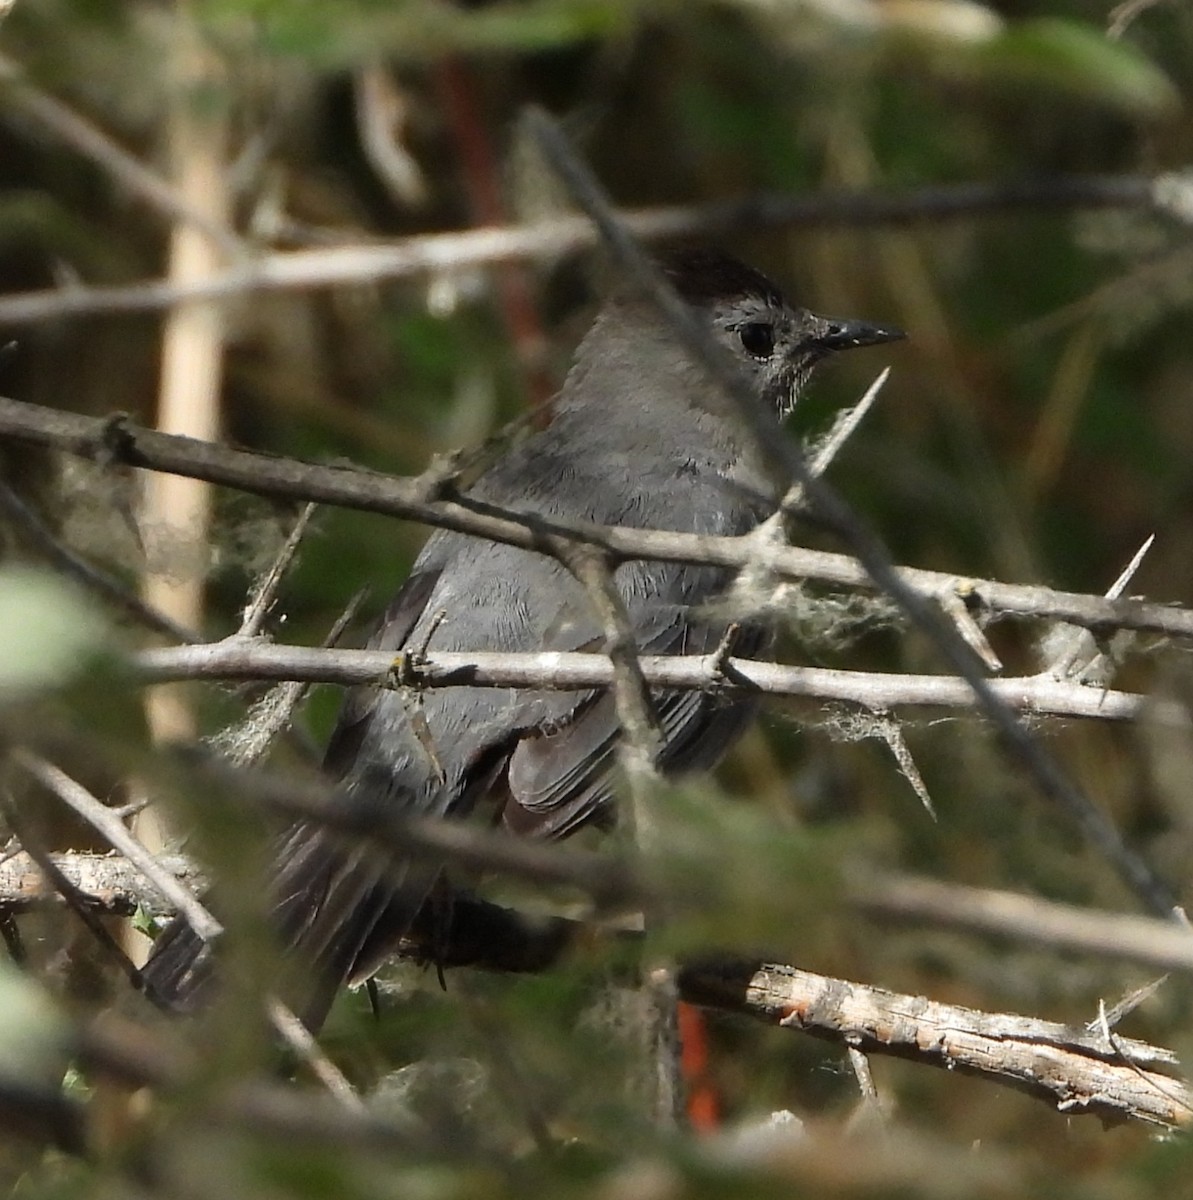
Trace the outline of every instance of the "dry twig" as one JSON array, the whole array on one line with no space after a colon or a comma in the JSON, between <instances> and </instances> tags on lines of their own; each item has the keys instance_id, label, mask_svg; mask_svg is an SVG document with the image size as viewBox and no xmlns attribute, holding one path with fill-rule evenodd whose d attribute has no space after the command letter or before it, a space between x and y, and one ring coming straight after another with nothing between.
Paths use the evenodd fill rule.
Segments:
<instances>
[{"instance_id":1,"label":"dry twig","mask_svg":"<svg viewBox=\"0 0 1193 1200\"><path fill-rule=\"evenodd\" d=\"M306 290L379 281L524 259L550 259L595 244L599 239L589 222L579 217L564 217L530 226L423 235L397 241L271 254L240 262L204 280L181 286L160 280L126 286L76 286L11 295L0 299L0 324L13 326L77 316L165 310L188 301L233 298L253 291ZM626 226L642 240L719 236L742 228L815 227L867 228L934 222L1011 211L1063 211L1108 208L1164 210L1164 176L1075 176L994 184L965 184L927 188L902 194L837 191L810 197L771 193L700 205L635 211L624 214Z\"/></svg>"},{"instance_id":2,"label":"dry twig","mask_svg":"<svg viewBox=\"0 0 1193 1200\"><path fill-rule=\"evenodd\" d=\"M849 1048L957 1070L1014 1086L1073 1115L1094 1114L1105 1120L1131 1119L1173 1128L1187 1128L1193 1121L1188 1088L1168 1072L1177 1062L1171 1051L1115 1035L1111 1045L1102 1033L1020 1016L976 1011L801 971L789 966L719 961L685 966L679 973L680 996L685 1000L801 1030ZM966 924L965 905L997 914L1000 907L1015 912L1015 919L991 924L972 920L971 927L1188 971L1193 970L1193 937L1166 921L1086 910L915 880L881 879L854 886L850 902L882 912L922 913L928 906L902 903L910 896L938 891L931 904L932 915L960 914L957 924ZM569 945L591 940L587 925L562 918L531 918L467 896L457 899L450 930L427 927L416 932L407 951L418 959L434 941L446 965L469 965L498 970L542 970L558 960ZM118 860L55 856L63 871L100 884L109 903L127 875L116 875ZM17 863L0 867L0 910L8 901L9 876L20 880L30 867ZM155 898L147 889L137 894L146 904ZM24 906L30 899L24 892L16 899Z\"/></svg>"},{"instance_id":3,"label":"dry twig","mask_svg":"<svg viewBox=\"0 0 1193 1200\"><path fill-rule=\"evenodd\" d=\"M1066 1115L1094 1114L1106 1121L1136 1120L1168 1128L1188 1128L1193 1122L1193 1095L1181 1081L1157 1068L1170 1068L1177 1062L1171 1051L1115 1036L1112 1043L1083 1029L1011 1014L987 1013L818 975L789 966L746 962L687 968L680 975L681 992L689 1001L750 1015L760 1020L873 1054L893 1056L995 1080L1049 1102Z\"/></svg>"},{"instance_id":4,"label":"dry twig","mask_svg":"<svg viewBox=\"0 0 1193 1200\"><path fill-rule=\"evenodd\" d=\"M725 659L718 650L708 655L637 655L641 678L651 687L697 690L715 689L753 695L851 704L873 710L936 709L973 712L977 704L967 683L953 676L898 674L789 665L738 658ZM293 646L231 639L189 647L154 648L135 652L129 662L145 681L186 680L263 681L290 680L351 686L394 686L392 653L381 651ZM596 652L429 652L410 668L419 688L456 686L569 690L615 686L617 667L608 656ZM1141 694L1097 688L1045 674L992 680L990 686L1007 705L1026 715L1130 721L1147 711L1150 720L1183 728L1189 724L1189 714L1177 703L1161 703Z\"/></svg>"},{"instance_id":5,"label":"dry twig","mask_svg":"<svg viewBox=\"0 0 1193 1200\"><path fill-rule=\"evenodd\" d=\"M740 568L756 560L757 548L749 538L731 538L565 522L498 509L461 495L442 500L442 468L436 466L427 476L395 477L359 468L321 465L158 433L123 418L93 418L0 397L0 438L49 447L85 458L190 476L258 495L289 500L308 500L423 522L530 549L551 550L577 541L600 548L616 563L631 559L653 559ZM1064 621L1087 628L1133 630L1193 639L1193 610L1131 598L1108 600L1099 596L904 567L898 573L909 585L928 595L960 589L971 606L992 616ZM852 556L783 545L770 551L767 566L777 577L872 590L874 583Z\"/></svg>"}]
</instances>

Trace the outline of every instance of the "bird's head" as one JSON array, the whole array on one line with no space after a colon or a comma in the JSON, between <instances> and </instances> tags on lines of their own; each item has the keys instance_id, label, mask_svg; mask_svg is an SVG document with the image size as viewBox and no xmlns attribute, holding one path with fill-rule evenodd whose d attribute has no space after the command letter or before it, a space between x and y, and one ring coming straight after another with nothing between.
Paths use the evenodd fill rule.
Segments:
<instances>
[{"instance_id":1,"label":"bird's head","mask_svg":"<svg viewBox=\"0 0 1193 1200\"><path fill-rule=\"evenodd\" d=\"M754 381L760 395L781 419L790 413L812 369L827 356L841 350L878 344L903 338L905 334L897 328L862 321L822 317L788 303L775 285L759 272L717 250L683 250L661 257L658 264L680 297L707 320L715 336Z\"/></svg>"}]
</instances>

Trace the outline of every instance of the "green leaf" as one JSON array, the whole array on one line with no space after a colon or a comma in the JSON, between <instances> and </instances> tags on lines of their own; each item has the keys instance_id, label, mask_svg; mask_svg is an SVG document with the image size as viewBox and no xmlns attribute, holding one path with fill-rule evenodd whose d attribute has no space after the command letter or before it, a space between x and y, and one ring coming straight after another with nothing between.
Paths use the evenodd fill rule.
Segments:
<instances>
[{"instance_id":1,"label":"green leaf","mask_svg":"<svg viewBox=\"0 0 1193 1200\"><path fill-rule=\"evenodd\" d=\"M245 28L245 17L251 17L261 48L275 54L295 55L315 61L346 63L384 53L408 61L427 60L448 52L532 53L614 35L625 30L637 12L639 0L519 0L472 9L426 0L337 0L320 4L273 0L206 0L205 15L215 28L226 33Z\"/></svg>"},{"instance_id":2,"label":"green leaf","mask_svg":"<svg viewBox=\"0 0 1193 1200\"><path fill-rule=\"evenodd\" d=\"M1039 82L1141 116L1154 116L1174 109L1179 102L1175 87L1159 68L1129 43L1109 40L1098 28L1052 17L1018 23L976 52L981 62L991 70L1031 82Z\"/></svg>"},{"instance_id":3,"label":"green leaf","mask_svg":"<svg viewBox=\"0 0 1193 1200\"><path fill-rule=\"evenodd\" d=\"M0 1076L28 1081L52 1075L59 1065L66 1034L65 1023L43 989L27 976L0 960L0 1013L4 1014L0 1026Z\"/></svg>"},{"instance_id":4,"label":"green leaf","mask_svg":"<svg viewBox=\"0 0 1193 1200\"><path fill-rule=\"evenodd\" d=\"M139 903L130 921L132 928L151 939L156 938L162 926L152 912Z\"/></svg>"},{"instance_id":5,"label":"green leaf","mask_svg":"<svg viewBox=\"0 0 1193 1200\"><path fill-rule=\"evenodd\" d=\"M54 576L21 566L0 571L0 700L11 700L22 694L51 687L77 673L101 648L105 624L75 591Z\"/></svg>"}]
</instances>

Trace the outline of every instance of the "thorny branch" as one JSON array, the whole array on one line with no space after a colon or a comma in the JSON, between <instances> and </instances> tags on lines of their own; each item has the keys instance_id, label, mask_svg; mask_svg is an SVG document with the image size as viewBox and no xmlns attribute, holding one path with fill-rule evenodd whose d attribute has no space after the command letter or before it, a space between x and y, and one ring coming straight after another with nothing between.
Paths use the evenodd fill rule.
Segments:
<instances>
[{"instance_id":1,"label":"thorny branch","mask_svg":"<svg viewBox=\"0 0 1193 1200\"><path fill-rule=\"evenodd\" d=\"M1150 1068L1172 1063L1171 1055L1139 1043L1080 1034L1061 1026L937 1005L773 965L723 965L690 969L681 980L687 998L731 1008L871 1052L896 1054L1002 1078L1052 1100L1067 1111L1089 1111L1177 1126L1189 1123L1189 1095L1182 1085ZM72 288L0 300L0 319L10 324L76 313L167 307L198 296L223 296L254 288L319 286L544 254L597 240L588 223L568 218L538 228L409 239L396 245L268 256L253 264L242 260L214 279L184 290L161 282L124 288ZM639 214L628 221L643 238L714 232L741 224L896 223L1012 208L1163 207L1153 181L1138 177L1044 181L1007 187L934 189L907 196L754 197L742 202ZM1138 628L1189 636L1193 629L1187 612L1134 602L1083 611L1046 611L1046 606L1094 599L991 583L991 593L1008 587L1002 606L980 585L922 572L899 572L910 588L933 579L950 598L965 590L995 613L1026 612L1096 628ZM6 75L10 92L27 111L161 209L196 224L231 250L243 249L234 233L189 211L169 187L55 101ZM283 1094L258 1089L237 1096L223 1115L292 1136L296 1133L391 1147L406 1139L363 1113L324 1115ZM590 670L603 676L593 686L618 686L619 662L596 656L554 656L594 662L543 664L543 656L489 656L492 686L513 673L534 686L572 686ZM123 1039L93 1029L80 1043L87 1061L157 1085L177 1082L178 1071L145 1066L144 1030ZM574 544L576 532L510 514L479 514L458 497L443 500L427 490L416 502L453 511L443 524L484 516L508 523L505 540L559 552L558 537ZM645 683L705 687L704 661L637 659L631 643L628 654L638 695L646 696ZM824 568L855 573L848 581L793 568L795 557L808 553L775 547L776 574L868 586L855 564L838 556L823 556ZM420 684L450 683L463 672L474 686L484 662L442 663L439 656L419 664ZM674 538L665 557L736 553L733 540ZM1134 715L1141 698L1107 692L1081 715ZM1043 681L1003 681L1000 685L1034 711L1043 711ZM82 1139L73 1116L54 1095L52 1124L68 1129L60 1144L76 1152ZM644 551L599 541L627 531L587 531L579 536L614 560ZM781 672L796 669L734 661L733 677L761 690L775 690L750 674L766 668ZM0 908L5 907L4 870L21 868L20 856L0 865ZM1067 687L1057 705L1073 704L1087 688ZM543 683L571 666L571 684ZM54 867L64 879L74 856L60 856ZM681 667L689 682L668 682L667 671ZM246 643L245 652L292 650ZM1011 601L1013 597L1044 608L1016 609ZM0 1093L0 1111L10 1111L8 1091ZM100 874L122 860L104 857ZM362 669L359 661L340 665L347 671ZM950 678L929 685L964 686ZM442 680L422 677L438 670L446 672Z\"/></svg>"},{"instance_id":2,"label":"thorny branch","mask_svg":"<svg viewBox=\"0 0 1193 1200\"><path fill-rule=\"evenodd\" d=\"M977 702L964 680L952 676L870 672L788 665L732 657L725 659L717 652L706 655L637 655L637 667L650 687L720 691L858 705L872 710L922 708L973 711ZM295 646L231 638L197 646L146 649L132 654L129 664L146 683L185 680L259 681L289 680L352 686L392 686L394 658L390 652ZM427 652L412 664L408 675L421 688L458 686L566 690L615 686L617 667L605 654L577 652ZM1180 704L1160 702L1139 694L1096 687L1043 674L991 680L991 687L1007 705L1027 715L1126 721L1145 715L1159 723L1186 727L1191 719Z\"/></svg>"},{"instance_id":3,"label":"thorny branch","mask_svg":"<svg viewBox=\"0 0 1193 1200\"><path fill-rule=\"evenodd\" d=\"M195 897L168 872L161 869L153 855L137 840L117 815L53 764L26 749L18 748L12 751L12 758L17 764L55 794L106 839L110 845L130 860L178 910L182 911L198 935L206 941L216 937L221 931L221 926Z\"/></svg>"},{"instance_id":4,"label":"thorny branch","mask_svg":"<svg viewBox=\"0 0 1193 1200\"><path fill-rule=\"evenodd\" d=\"M1160 970L1193 971L1193 937L1187 927L1154 918L1085 908L1001 890L978 888L907 876L882 875L852 879L847 886L850 903L880 919L1010 938L1063 950L1119 958Z\"/></svg>"},{"instance_id":5,"label":"thorny branch","mask_svg":"<svg viewBox=\"0 0 1193 1200\"><path fill-rule=\"evenodd\" d=\"M774 964L718 960L685 965L679 973L679 994L687 1001L800 1030L839 1045L972 1074L1021 1089L1072 1115L1091 1113L1105 1120L1137 1120L1170 1128L1187 1128L1193 1121L1193 1095L1170 1072L1177 1062L1171 1051L1115 1035L1110 1045L1102 1033L1032 1018L962 1008ZM897 911L906 896L945 888L949 904L966 901L989 908L995 895L1020 908L1024 920L1000 932L1034 938L1026 905L1039 906L1041 938L1053 944L1176 969L1193 970L1193 939L1167 921L1087 910L895 876L849 887L847 902L870 910ZM470 966L499 971L541 971L559 960L571 946L592 942L588 925L561 917L531 917L464 895L455 901L450 929L427 925L414 931L403 952L419 960L433 943L446 966ZM130 876L119 858L57 854L54 861L61 872L89 891L96 911L126 911L139 904L158 912L166 908L152 886ZM0 910L52 902L33 863L24 855L0 866ZM183 859L174 859L169 867L180 873L190 870Z\"/></svg>"},{"instance_id":6,"label":"thorny branch","mask_svg":"<svg viewBox=\"0 0 1193 1200\"><path fill-rule=\"evenodd\" d=\"M187 476L267 497L311 501L409 519L547 553L577 541L603 549L614 563L634 559L652 559L741 568L756 562L760 548L748 538L721 537L558 521L481 504L465 496L443 495L442 469L436 466L422 476L398 477L352 467L322 465L154 432L120 416L109 419L90 417L0 397L0 438L50 448L76 456ZM993 616L1057 620L1100 631L1125 629L1193 639L1193 610L1131 598L1115 599L905 567L898 572L907 584L928 595L957 592L973 610ZM765 566L779 579L873 590L874 583L854 557L788 546L767 551Z\"/></svg>"},{"instance_id":7,"label":"thorny branch","mask_svg":"<svg viewBox=\"0 0 1193 1200\"><path fill-rule=\"evenodd\" d=\"M141 430L122 420L103 422L0 399L0 434L133 465L182 473L264 494L347 502L355 508L431 518L433 523L566 557L578 540L602 547L614 560L630 555L689 560L696 549L702 562L714 557L725 565L744 566L758 562L759 547L751 538L727 539L611 528L574 528L530 514L506 515L462 496L441 499L446 486L438 472L432 480L399 480L369 472L276 459ZM1052 760L1042 752L995 693L954 630L922 597L913 573L894 571L881 549L795 455L787 464L822 512L828 502L832 526L850 532L849 543L866 547L866 567L844 558L855 579L865 579L891 593L932 630L934 637L958 652L950 656L1000 733L1015 746L1047 793L1069 811L1098 848L1155 911L1172 912L1169 893L1138 856L1124 846L1113 826L1073 787ZM1108 600L1113 620L1126 627L1138 614L1138 602ZM1055 614L1076 624L1105 624L1105 620L1088 622L1088 596L1077 614ZM789 547L763 547L781 571ZM1193 614L1183 613L1178 625L1193 623ZM1149 605L1172 618L1176 611Z\"/></svg>"}]
</instances>

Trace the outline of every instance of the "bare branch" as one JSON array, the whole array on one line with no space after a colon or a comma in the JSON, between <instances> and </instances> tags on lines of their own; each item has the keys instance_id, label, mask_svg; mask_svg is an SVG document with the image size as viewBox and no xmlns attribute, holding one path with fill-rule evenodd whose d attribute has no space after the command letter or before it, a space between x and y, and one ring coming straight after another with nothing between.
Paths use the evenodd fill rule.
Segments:
<instances>
[{"instance_id":1,"label":"bare branch","mask_svg":"<svg viewBox=\"0 0 1193 1200\"><path fill-rule=\"evenodd\" d=\"M1156 6L1161 0L1124 0L1112 9L1108 15L1107 37L1113 40L1119 40L1134 21L1148 9Z\"/></svg>"},{"instance_id":2,"label":"bare branch","mask_svg":"<svg viewBox=\"0 0 1193 1200\"><path fill-rule=\"evenodd\" d=\"M289 1085L251 1079L217 1091L204 1102L192 1096L191 1119L210 1126L250 1131L257 1137L277 1140L288 1145L329 1145L341 1150L356 1147L394 1153L428 1152L430 1138L426 1131L410 1123L349 1110L340 1102L299 1092ZM91 1073L136 1087L152 1087L167 1093L190 1089L204 1067L193 1052L182 1047L176 1039L110 1013L78 1031L73 1045L80 1064Z\"/></svg>"},{"instance_id":3,"label":"bare branch","mask_svg":"<svg viewBox=\"0 0 1193 1200\"><path fill-rule=\"evenodd\" d=\"M140 972L82 894L60 870L39 835L10 796L0 793L0 810L23 847L26 855L34 862L48 884L79 919L105 953L120 969L132 987L139 992L145 990Z\"/></svg>"},{"instance_id":4,"label":"bare branch","mask_svg":"<svg viewBox=\"0 0 1193 1200\"><path fill-rule=\"evenodd\" d=\"M267 572L253 586L249 600L244 611L238 637L249 638L257 636L274 601L283 578L293 562L316 506L308 502Z\"/></svg>"},{"instance_id":5,"label":"bare branch","mask_svg":"<svg viewBox=\"0 0 1193 1200\"><path fill-rule=\"evenodd\" d=\"M616 561L652 559L741 568L754 562L759 550L752 537L730 538L564 522L499 509L459 495L442 498L444 468L436 463L423 477L396 477L352 467L319 465L146 430L124 418L93 418L0 397L0 438L48 447L74 455L199 478L257 495L293 500L308 500L414 520L544 552L577 540L601 548ZM996 616L1066 621L1086 628L1135 630L1193 639L1193 610L1129 598L1110 600L1098 596L903 567L899 576L926 595L958 590L975 609ZM767 567L778 577L863 589L875 587L865 570L849 555L778 545L767 552Z\"/></svg>"},{"instance_id":6,"label":"bare branch","mask_svg":"<svg viewBox=\"0 0 1193 1200\"><path fill-rule=\"evenodd\" d=\"M1016 1087L1071 1115L1092 1114L1108 1120L1132 1119L1173 1128L1187 1128L1193 1121L1189 1090L1166 1071L1178 1062L1170 1050L1114 1035L1109 1045L1099 1028L1092 1031L1032 1018L960 1008L774 964L716 961L685 965L678 975L680 996L687 1001L800 1030L869 1055L880 1054L964 1072ZM530 917L463 895L455 901L450 931L433 922L413 932L402 952L421 959L434 944L445 965L471 965L493 970L540 971L557 961L570 945L591 940L590 926L564 918ZM1164 920L1082 910L1020 897L1039 917L1041 940L1066 947L1193 970L1193 939ZM917 887L940 887L952 894L934 907L943 914L968 890L915 880L870 881L850 897L854 903L888 912L882 898ZM1034 939L1030 914L998 931ZM90 871L119 860L83 856ZM6 903L4 868L0 868L0 910ZM166 1077L139 1075L139 1081L160 1084ZM65 871L74 870L67 856L55 856ZM613 936L637 938L631 931Z\"/></svg>"},{"instance_id":7,"label":"bare branch","mask_svg":"<svg viewBox=\"0 0 1193 1200\"><path fill-rule=\"evenodd\" d=\"M161 280L127 286L50 289L0 298L0 323L12 326L81 315L163 310L192 300L230 298L252 291L327 288L527 259L550 259L595 244L598 238L590 223L580 217L565 217L531 226L477 229L459 233L421 235L397 241L265 255L253 261L242 261L209 278L183 287ZM898 226L1006 212L1114 208L1164 210L1161 194L1164 176L1075 176L994 184L964 184L923 189L902 194L837 191L809 197L767 193L701 205L643 210L623 214L626 225L642 240L715 236L745 228Z\"/></svg>"},{"instance_id":8,"label":"bare branch","mask_svg":"<svg viewBox=\"0 0 1193 1200\"><path fill-rule=\"evenodd\" d=\"M294 1012L274 995L266 1000L266 1010L270 1022L287 1044L309 1068L315 1076L346 1110L360 1114L367 1112L364 1103L339 1068L332 1062Z\"/></svg>"},{"instance_id":9,"label":"bare branch","mask_svg":"<svg viewBox=\"0 0 1193 1200\"><path fill-rule=\"evenodd\" d=\"M0 479L0 508L25 537L52 566L103 598L105 602L151 629L179 642L190 643L201 641L201 637L149 604L110 575L86 560L60 541L37 513L4 481Z\"/></svg>"},{"instance_id":10,"label":"bare branch","mask_svg":"<svg viewBox=\"0 0 1193 1200\"><path fill-rule=\"evenodd\" d=\"M663 744L663 737L658 718L641 666L633 628L623 601L614 584L611 571L603 558L584 547L575 547L564 560L585 588L603 629L606 641L606 651L612 672L611 685L613 689L619 721L624 731L626 748L634 752L630 765L632 778L646 782L654 777L656 760Z\"/></svg>"},{"instance_id":11,"label":"bare branch","mask_svg":"<svg viewBox=\"0 0 1193 1200\"><path fill-rule=\"evenodd\" d=\"M414 208L425 204L428 196L427 182L417 160L401 141L409 115L409 106L385 62L376 61L363 64L353 75L354 112L361 145L371 165L397 205Z\"/></svg>"},{"instance_id":12,"label":"bare branch","mask_svg":"<svg viewBox=\"0 0 1193 1200\"><path fill-rule=\"evenodd\" d=\"M875 710L921 708L973 711L977 703L966 681L946 675L891 674L788 665L737 658L725 659L719 648L708 655L639 655L637 660L643 679L652 687L694 690L717 689L778 698L808 699L853 704ZM390 652L293 646L231 639L197 646L152 648L134 653L129 662L146 682L199 679L233 681L298 680L342 685L395 686L393 656ZM410 665L408 677L420 687L456 686L566 690L615 686L616 667L603 653L553 652L481 652L471 653L430 652ZM1150 720L1179 727L1189 726L1189 715L1178 702L1158 702L1140 694L1096 688L1043 675L992 680L990 686L1006 704L1027 715L1126 721L1138 718L1146 708Z\"/></svg>"},{"instance_id":13,"label":"bare branch","mask_svg":"<svg viewBox=\"0 0 1193 1200\"><path fill-rule=\"evenodd\" d=\"M344 804L334 788L321 781L283 772L237 769L210 755L181 750L177 757L189 781L220 788L258 809L319 824L331 831L401 858L454 863L464 868L517 876L539 882L573 887L587 894L598 909L616 910L648 898L649 892L630 866L610 854L579 850L568 846L546 845L461 821L427 817L405 817L393 810L364 809Z\"/></svg>"},{"instance_id":14,"label":"bare branch","mask_svg":"<svg viewBox=\"0 0 1193 1200\"><path fill-rule=\"evenodd\" d=\"M888 1055L995 1080L1051 1103L1066 1115L1095 1114L1108 1121L1136 1120L1169 1128L1186 1128L1193 1124L1193 1095L1182 1082L1155 1069L1176 1063L1171 1051L1115 1036L1113 1044L1082 1029L1010 1014L988 1013L822 976L784 965L743 962L691 967L680 972L681 994L691 1002L746 1014L763 1021L873 1054Z\"/></svg>"},{"instance_id":15,"label":"bare branch","mask_svg":"<svg viewBox=\"0 0 1193 1200\"><path fill-rule=\"evenodd\" d=\"M27 750L18 748L11 751L12 757L21 767L49 789L97 831L117 850L133 863L176 908L183 913L196 934L205 941L210 941L222 933L222 927L190 891L168 872L162 869L155 858L127 828L118 816L57 767Z\"/></svg>"},{"instance_id":16,"label":"bare branch","mask_svg":"<svg viewBox=\"0 0 1193 1200\"><path fill-rule=\"evenodd\" d=\"M102 915L129 917L140 908L154 916L172 916L176 910L170 900L155 888L132 862L120 855L72 852L51 854L50 859L61 875L95 913ZM35 861L25 852L19 852L0 863L0 911L18 914L62 902L62 896L46 880ZM182 855L160 855L155 858L159 869L197 893L207 887L207 880L197 865Z\"/></svg>"},{"instance_id":17,"label":"bare branch","mask_svg":"<svg viewBox=\"0 0 1193 1200\"><path fill-rule=\"evenodd\" d=\"M867 871L847 880L845 902L879 918L1008 938L1168 971L1193 972L1193 936L1174 923L1156 918L1081 907L1005 891L973 888L919 877ZM591 927L559 918L523 915L461 895L452 904L463 916L453 926L448 946L442 947L444 966L472 965L498 971L540 971L557 961L574 938ZM95 913L127 916L140 907L156 916L171 916L175 909L127 860L115 855L64 853L51 856L55 865ZM0 864L0 912L19 913L60 901L27 854L20 853ZM208 882L200 869L184 856L159 856L159 865L191 889L204 890ZM404 952L419 958L441 930L428 928L413 933Z\"/></svg>"},{"instance_id":18,"label":"bare branch","mask_svg":"<svg viewBox=\"0 0 1193 1200\"><path fill-rule=\"evenodd\" d=\"M200 230L231 258L243 254L245 246L233 230L196 207L170 183L154 172L98 128L57 99L39 89L24 78L18 64L0 55L0 78L7 100L44 130L102 169L118 184L173 222L181 222Z\"/></svg>"},{"instance_id":19,"label":"bare branch","mask_svg":"<svg viewBox=\"0 0 1193 1200\"><path fill-rule=\"evenodd\" d=\"M852 880L849 891L852 903L878 916L912 923L1012 938L1067 950L1122 959L1162 970L1193 970L1193 933L1178 923L1139 916L1089 909L1005 891L974 888L921 878L883 875Z\"/></svg>"}]
</instances>

